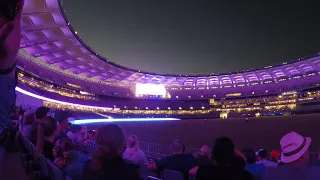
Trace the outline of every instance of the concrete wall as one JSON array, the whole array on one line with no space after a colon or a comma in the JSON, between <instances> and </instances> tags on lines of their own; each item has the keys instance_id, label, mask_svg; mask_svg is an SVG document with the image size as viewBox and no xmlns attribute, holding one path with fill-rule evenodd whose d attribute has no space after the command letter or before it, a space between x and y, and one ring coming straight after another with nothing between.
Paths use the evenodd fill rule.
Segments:
<instances>
[{"instance_id":1,"label":"concrete wall","mask_svg":"<svg viewBox=\"0 0 320 180\"><path fill-rule=\"evenodd\" d=\"M237 149L252 148L256 149L265 148L269 150L280 147L279 142L280 138L285 134L293 130L306 136L312 137L313 141L311 147L311 151L318 151L320 147L320 114L313 114L309 115L275 117L250 118L246 121L245 119L231 119L199 120L164 121L158 122L125 122L119 123L125 130L127 135L136 134L141 141L152 142L162 144L168 144L173 139L180 139L188 147L196 148L204 144L208 144L211 146L216 138L220 136L227 136L233 139ZM97 128L102 124L93 124L87 126L90 128Z\"/></svg>"}]
</instances>

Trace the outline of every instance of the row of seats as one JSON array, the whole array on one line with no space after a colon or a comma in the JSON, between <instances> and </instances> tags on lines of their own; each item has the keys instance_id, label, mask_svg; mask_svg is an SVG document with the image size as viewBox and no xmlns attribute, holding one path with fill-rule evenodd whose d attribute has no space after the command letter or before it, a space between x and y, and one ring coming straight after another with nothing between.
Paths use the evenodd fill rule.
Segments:
<instances>
[{"instance_id":1,"label":"row of seats","mask_svg":"<svg viewBox=\"0 0 320 180\"><path fill-rule=\"evenodd\" d=\"M152 171L148 169L146 165L141 165L140 167L140 171L142 175L145 180L183 180L185 179L183 174L180 172L167 169L164 169L164 170L161 174L155 171ZM190 175L189 178L189 180L195 180L195 177ZM160 177L162 178L159 178Z\"/></svg>"},{"instance_id":2,"label":"row of seats","mask_svg":"<svg viewBox=\"0 0 320 180\"><path fill-rule=\"evenodd\" d=\"M72 178L71 178L64 173L61 169L56 166L49 160L42 155L41 155L37 159L36 154L36 148L28 139L21 135L20 136L19 140L20 139L22 147L21 160L21 161L24 166L26 172L29 177L29 179L36 180L43 180L47 179L54 180L72 180Z\"/></svg>"},{"instance_id":3,"label":"row of seats","mask_svg":"<svg viewBox=\"0 0 320 180\"><path fill-rule=\"evenodd\" d=\"M41 154L37 159L36 154L36 147L25 137L20 135L19 138L22 146L21 161L23 165L26 172L31 180L44 180L48 179L53 180L73 180L68 176L64 172ZM152 171L148 169L146 165L140 165L140 171L142 175L144 180L184 180L183 174L177 171L170 170L166 169L159 175L156 171ZM190 180L196 179L190 175ZM162 179L157 178L161 177Z\"/></svg>"}]
</instances>

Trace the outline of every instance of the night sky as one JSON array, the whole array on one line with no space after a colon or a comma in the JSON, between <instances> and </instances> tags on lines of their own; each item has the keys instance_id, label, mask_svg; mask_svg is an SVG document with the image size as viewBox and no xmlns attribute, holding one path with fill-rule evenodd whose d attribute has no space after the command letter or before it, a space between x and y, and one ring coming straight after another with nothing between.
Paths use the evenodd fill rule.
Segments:
<instances>
[{"instance_id":1,"label":"night sky","mask_svg":"<svg viewBox=\"0 0 320 180\"><path fill-rule=\"evenodd\" d=\"M316 53L320 51L320 20L319 1L286 1L288 2L249 0L234 0L234 2L226 0L90 0L63 0L64 7L70 21L82 39L97 52L106 57L110 60L121 65L150 72L177 74L201 74L229 72L278 64Z\"/></svg>"}]
</instances>

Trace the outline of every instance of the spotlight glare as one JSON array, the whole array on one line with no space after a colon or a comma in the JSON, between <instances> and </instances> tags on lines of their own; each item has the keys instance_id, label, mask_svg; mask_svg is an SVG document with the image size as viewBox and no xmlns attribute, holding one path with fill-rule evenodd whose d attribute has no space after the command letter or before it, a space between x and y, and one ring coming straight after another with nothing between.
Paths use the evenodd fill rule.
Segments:
<instances>
[{"instance_id":1,"label":"spotlight glare","mask_svg":"<svg viewBox=\"0 0 320 180\"><path fill-rule=\"evenodd\" d=\"M73 124L88 124L97 123L114 122L141 122L146 121L150 122L155 121L177 121L181 119L175 118L129 118L127 119L87 119L77 120L69 121Z\"/></svg>"},{"instance_id":2,"label":"spotlight glare","mask_svg":"<svg viewBox=\"0 0 320 180\"><path fill-rule=\"evenodd\" d=\"M38 95L35 94L22 89L20 87L16 87L16 91L17 91L28 96L34 97L34 98L42 100L51 102L59 104L75 106L86 108L98 109L103 110L112 110L112 108L101 107L95 106L85 105L77 104L61 101L48 98Z\"/></svg>"}]
</instances>

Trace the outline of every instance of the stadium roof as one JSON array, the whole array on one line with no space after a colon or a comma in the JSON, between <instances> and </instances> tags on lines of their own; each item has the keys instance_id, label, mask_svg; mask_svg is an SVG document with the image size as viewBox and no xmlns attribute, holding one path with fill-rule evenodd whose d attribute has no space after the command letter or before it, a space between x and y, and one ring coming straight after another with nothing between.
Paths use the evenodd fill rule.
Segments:
<instances>
[{"instance_id":1,"label":"stadium roof","mask_svg":"<svg viewBox=\"0 0 320 180\"><path fill-rule=\"evenodd\" d=\"M25 60L30 60L37 64L66 75L78 77L85 80L93 80L117 84L125 84L144 83L163 84L170 87L179 86L231 86L270 83L309 76L315 75L319 75L320 67L320 56L318 54L310 58L306 58L276 66L271 66L259 69L232 73L203 75L170 75L149 73L120 66L101 56L92 50L83 42L69 23L63 10L62 2L59 0L25 0L25 5L21 22L22 30L22 35L21 48L19 55Z\"/></svg>"}]
</instances>

